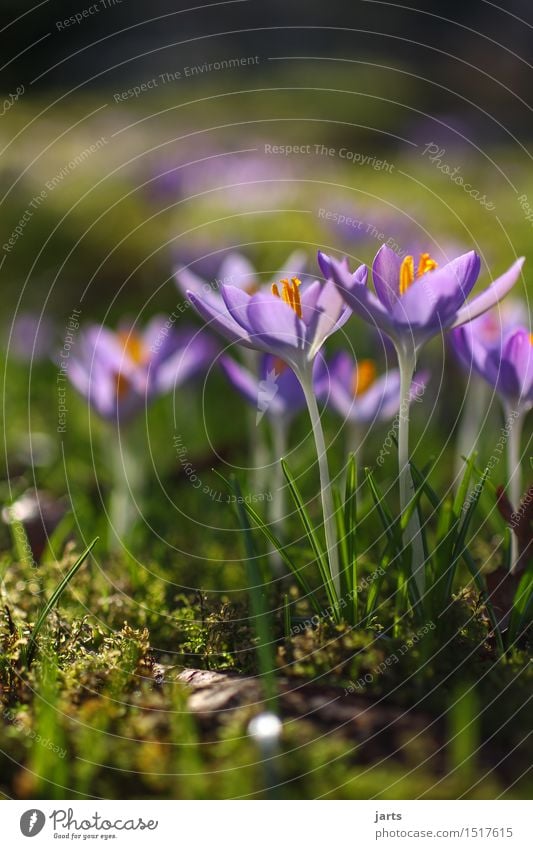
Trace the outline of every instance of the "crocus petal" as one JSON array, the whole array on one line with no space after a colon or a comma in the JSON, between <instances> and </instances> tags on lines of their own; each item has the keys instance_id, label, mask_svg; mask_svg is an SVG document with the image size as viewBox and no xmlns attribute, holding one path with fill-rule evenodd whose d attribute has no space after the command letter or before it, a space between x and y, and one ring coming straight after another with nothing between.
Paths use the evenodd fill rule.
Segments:
<instances>
[{"instance_id":1,"label":"crocus petal","mask_svg":"<svg viewBox=\"0 0 533 849\"><path fill-rule=\"evenodd\" d=\"M210 287L208 283L203 279L186 267L180 267L174 271L174 276L179 288L185 294L189 291L191 291L197 295L202 295L209 291Z\"/></svg>"},{"instance_id":2,"label":"crocus petal","mask_svg":"<svg viewBox=\"0 0 533 849\"><path fill-rule=\"evenodd\" d=\"M223 356L220 360L220 366L230 382L247 401L251 405L259 409L260 393L260 381L247 369L228 356ZM278 398L279 387L274 384L272 388L272 392L268 399L268 407L269 411L276 414L281 414L283 410Z\"/></svg>"},{"instance_id":3,"label":"crocus petal","mask_svg":"<svg viewBox=\"0 0 533 849\"><path fill-rule=\"evenodd\" d=\"M232 252L225 257L219 270L219 275L221 282L225 285L229 285L246 290L251 288L257 284L257 273L255 269L245 256L237 252Z\"/></svg>"},{"instance_id":4,"label":"crocus petal","mask_svg":"<svg viewBox=\"0 0 533 849\"><path fill-rule=\"evenodd\" d=\"M366 321L375 326L395 339L395 327L387 311L380 301L368 288L365 282L354 282L354 276L338 261L331 259L331 271L335 282L348 306ZM359 269L359 279L363 278L363 272Z\"/></svg>"},{"instance_id":5,"label":"crocus petal","mask_svg":"<svg viewBox=\"0 0 533 849\"><path fill-rule=\"evenodd\" d=\"M279 280L285 277L299 277L304 272L307 261L307 256L303 251L297 250L291 253L276 276Z\"/></svg>"},{"instance_id":6,"label":"crocus petal","mask_svg":"<svg viewBox=\"0 0 533 849\"><path fill-rule=\"evenodd\" d=\"M140 334L143 345L149 350L156 346L161 342L162 342L165 330L167 328L168 316L160 314L152 317L146 325Z\"/></svg>"},{"instance_id":7,"label":"crocus petal","mask_svg":"<svg viewBox=\"0 0 533 849\"><path fill-rule=\"evenodd\" d=\"M533 347L529 330L525 328L519 328L515 334L507 339L502 354L502 359L512 361L520 384L520 397L529 399L532 390L533 380ZM511 345L513 349L511 352Z\"/></svg>"},{"instance_id":8,"label":"crocus petal","mask_svg":"<svg viewBox=\"0 0 533 849\"><path fill-rule=\"evenodd\" d=\"M247 310L251 296L242 289L231 285L223 285L221 289L221 294L226 307L231 317L242 327L246 330L248 330Z\"/></svg>"},{"instance_id":9,"label":"crocus petal","mask_svg":"<svg viewBox=\"0 0 533 849\"><path fill-rule=\"evenodd\" d=\"M288 366L279 372L279 359L271 355L266 355L261 365L261 373L264 381L275 380L279 388L278 399L283 405L285 416L290 416L295 414L305 407L305 397L301 385L292 368ZM316 358L313 373L313 378L320 359Z\"/></svg>"},{"instance_id":10,"label":"crocus petal","mask_svg":"<svg viewBox=\"0 0 533 849\"><path fill-rule=\"evenodd\" d=\"M335 331L340 320L345 317L346 304L337 287L332 280L327 280L322 287L316 303L315 312L307 328L307 339L310 345L308 359L312 361L328 337Z\"/></svg>"},{"instance_id":11,"label":"crocus petal","mask_svg":"<svg viewBox=\"0 0 533 849\"><path fill-rule=\"evenodd\" d=\"M256 347L269 353L277 354L288 362L295 364L301 364L306 338L306 328L303 322L292 309L279 298L262 292L252 296L249 300L247 311L247 317L250 337Z\"/></svg>"},{"instance_id":12,"label":"crocus petal","mask_svg":"<svg viewBox=\"0 0 533 849\"><path fill-rule=\"evenodd\" d=\"M302 319L307 326L311 321L316 312L317 302L321 291L322 285L319 281L314 281L313 283L305 287L301 292L301 297Z\"/></svg>"},{"instance_id":13,"label":"crocus petal","mask_svg":"<svg viewBox=\"0 0 533 849\"><path fill-rule=\"evenodd\" d=\"M426 329L434 332L447 327L462 305L473 287L479 274L480 262L479 257L474 251L470 251L434 271L429 272L416 279L404 294L396 300L392 309L394 319L400 324L408 325L413 331Z\"/></svg>"},{"instance_id":14,"label":"crocus petal","mask_svg":"<svg viewBox=\"0 0 533 849\"><path fill-rule=\"evenodd\" d=\"M375 256L372 268L372 278L376 292L380 301L387 309L391 310L394 304L399 297L399 291L400 269L402 260L395 251L391 250L387 245L383 244Z\"/></svg>"},{"instance_id":15,"label":"crocus petal","mask_svg":"<svg viewBox=\"0 0 533 849\"><path fill-rule=\"evenodd\" d=\"M524 328L520 328L509 336L503 348L499 364L499 371L495 384L497 389L503 396L520 404L528 403L530 399L533 380L533 347L531 343L529 331ZM496 359L495 352L491 358Z\"/></svg>"},{"instance_id":16,"label":"crocus petal","mask_svg":"<svg viewBox=\"0 0 533 849\"><path fill-rule=\"evenodd\" d=\"M353 415L356 420L367 423L377 419L390 419L398 412L400 405L400 377L399 370L393 369L381 376L363 393L355 398Z\"/></svg>"},{"instance_id":17,"label":"crocus petal","mask_svg":"<svg viewBox=\"0 0 533 849\"><path fill-rule=\"evenodd\" d=\"M209 327L217 331L231 342L237 342L249 348L255 348L249 334L228 313L224 303L221 297L216 295L204 295L200 298L193 291L187 291L187 296L193 306L205 321L207 322Z\"/></svg>"},{"instance_id":18,"label":"crocus petal","mask_svg":"<svg viewBox=\"0 0 533 849\"><path fill-rule=\"evenodd\" d=\"M494 385L499 371L501 355L501 347L498 345L495 351L484 342L483 338L477 331L474 321L453 330L450 336L455 351L465 366L470 372L471 368Z\"/></svg>"},{"instance_id":19,"label":"crocus petal","mask_svg":"<svg viewBox=\"0 0 533 849\"><path fill-rule=\"evenodd\" d=\"M331 261L329 256L322 251L318 251L317 258L320 269L325 279L331 279L332 277Z\"/></svg>"},{"instance_id":20,"label":"crocus petal","mask_svg":"<svg viewBox=\"0 0 533 849\"><path fill-rule=\"evenodd\" d=\"M217 351L216 346L213 341L207 337L205 333L198 332L178 350L161 362L152 364L149 372L150 386L150 394L162 394L177 387L194 376L206 370L213 361Z\"/></svg>"},{"instance_id":21,"label":"crocus petal","mask_svg":"<svg viewBox=\"0 0 533 849\"><path fill-rule=\"evenodd\" d=\"M493 307L504 297L517 282L525 257L521 257L505 272L498 278L486 289L471 301L459 309L451 327L457 327L472 320Z\"/></svg>"}]
</instances>

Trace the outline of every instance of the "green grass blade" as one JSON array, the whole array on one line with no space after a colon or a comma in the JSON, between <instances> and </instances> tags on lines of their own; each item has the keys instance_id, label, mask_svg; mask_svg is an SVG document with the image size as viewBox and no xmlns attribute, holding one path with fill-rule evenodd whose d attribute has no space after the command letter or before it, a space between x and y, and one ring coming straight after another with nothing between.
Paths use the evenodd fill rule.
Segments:
<instances>
[{"instance_id":1,"label":"green grass blade","mask_svg":"<svg viewBox=\"0 0 533 849\"><path fill-rule=\"evenodd\" d=\"M265 596L264 581L259 566L247 513L244 507L244 502L238 480L234 478L231 482L233 491L236 497L236 508L239 521L243 531L245 545L246 565L253 625L257 640L257 654L259 669L264 686L266 701L271 710L276 710L277 694L272 631L270 624L268 607L265 603Z\"/></svg>"},{"instance_id":2,"label":"green grass blade","mask_svg":"<svg viewBox=\"0 0 533 849\"><path fill-rule=\"evenodd\" d=\"M44 605L31 633L29 640L26 657L27 666L30 667L36 648L36 639L51 611L72 579L81 567L88 556L98 541L99 537L96 537L89 545L76 561L56 588L49 600Z\"/></svg>"},{"instance_id":3,"label":"green grass blade","mask_svg":"<svg viewBox=\"0 0 533 849\"><path fill-rule=\"evenodd\" d=\"M452 567L449 571L447 583L447 595L451 594L456 565L463 552L463 550L466 546L466 538L471 521L475 512L489 472L487 468L483 473L481 479L474 492L464 518L458 529L455 543L453 547L451 561L452 559Z\"/></svg>"},{"instance_id":4,"label":"green grass blade","mask_svg":"<svg viewBox=\"0 0 533 849\"><path fill-rule=\"evenodd\" d=\"M354 622L357 621L358 602L357 593L357 529L358 523L357 500L357 464L355 455L352 451L348 458L345 487L344 510L344 523L347 547L347 581L353 602Z\"/></svg>"},{"instance_id":5,"label":"green grass blade","mask_svg":"<svg viewBox=\"0 0 533 849\"><path fill-rule=\"evenodd\" d=\"M337 619L340 620L339 603L336 592L334 587L328 562L317 534L314 528L300 492L293 476L286 462L281 460L282 468L289 487L290 493L315 556L320 570L321 577L327 593L329 602L336 614Z\"/></svg>"},{"instance_id":6,"label":"green grass blade","mask_svg":"<svg viewBox=\"0 0 533 849\"><path fill-rule=\"evenodd\" d=\"M381 520L387 538L392 547L393 552L401 550L402 546L401 538L398 533L398 521L394 519L377 487L372 470L368 466L365 470L366 479L370 489L375 507Z\"/></svg>"},{"instance_id":7,"label":"green grass blade","mask_svg":"<svg viewBox=\"0 0 533 849\"><path fill-rule=\"evenodd\" d=\"M344 507L341 494L337 488L332 488L332 495L334 504L339 556L340 560L340 571L341 597L348 595L350 591L350 574L348 558L347 536L344 518Z\"/></svg>"},{"instance_id":8,"label":"green grass blade","mask_svg":"<svg viewBox=\"0 0 533 849\"><path fill-rule=\"evenodd\" d=\"M528 571L522 577L518 586L514 597L508 636L510 644L516 640L528 624L533 612L533 571Z\"/></svg>"},{"instance_id":9,"label":"green grass blade","mask_svg":"<svg viewBox=\"0 0 533 849\"><path fill-rule=\"evenodd\" d=\"M453 504L453 514L458 518L461 516L462 510L467 497L472 476L474 469L477 452L473 452L469 457L465 459L465 468L461 482L456 494Z\"/></svg>"},{"instance_id":10,"label":"green grass blade","mask_svg":"<svg viewBox=\"0 0 533 849\"><path fill-rule=\"evenodd\" d=\"M288 554L286 548L281 542L277 536L273 533L257 511L247 501L243 501L243 506L249 516L254 523L279 554L283 562L292 574L303 593L310 603L317 614L323 615L323 606L303 575L302 570L298 568ZM234 490L228 480L218 471L214 470L230 491Z\"/></svg>"}]
</instances>

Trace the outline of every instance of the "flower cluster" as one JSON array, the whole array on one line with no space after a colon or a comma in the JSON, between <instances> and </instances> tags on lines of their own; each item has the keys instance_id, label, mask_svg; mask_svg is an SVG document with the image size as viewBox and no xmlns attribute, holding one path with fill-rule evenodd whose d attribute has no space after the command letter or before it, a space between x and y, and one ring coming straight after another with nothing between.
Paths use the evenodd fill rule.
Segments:
<instances>
[{"instance_id":1,"label":"flower cluster","mask_svg":"<svg viewBox=\"0 0 533 849\"><path fill-rule=\"evenodd\" d=\"M171 326L159 315L142 330L122 325L116 333L98 325L82 330L69 370L69 379L105 420L129 420L150 400L203 373L216 362L238 392L256 409L255 426L265 417L273 429L276 460L287 450L287 432L294 417L307 405L317 450L328 558L334 587L339 590L338 544L326 448L318 403L327 405L346 422L367 428L378 422L398 418L400 508L406 512L413 492L409 460L408 430L410 401L421 396L430 375L425 369L414 375L420 351L434 336L450 330L453 347L465 367L487 381L502 398L504 406L519 410L522 417L533 404L532 338L528 329L510 318L502 322L493 310L519 279L523 259L517 260L477 296L469 299L480 272L480 258L473 250L447 262L439 263L427 252L399 254L383 244L369 269L363 265L351 270L347 261L318 252L319 275L314 279L305 274L305 258L300 252L290 255L281 271L265 279L244 256L231 252L221 265L215 288L185 266L176 270L176 283L208 326L202 331ZM375 359L358 358L352 350L342 350L327 358L323 351L326 341L349 321L363 320L388 339L397 354L397 368L381 371ZM416 511L412 511L403 542L412 547L414 573L420 566L421 553ZM210 332L243 349L243 361L220 349Z\"/></svg>"}]
</instances>

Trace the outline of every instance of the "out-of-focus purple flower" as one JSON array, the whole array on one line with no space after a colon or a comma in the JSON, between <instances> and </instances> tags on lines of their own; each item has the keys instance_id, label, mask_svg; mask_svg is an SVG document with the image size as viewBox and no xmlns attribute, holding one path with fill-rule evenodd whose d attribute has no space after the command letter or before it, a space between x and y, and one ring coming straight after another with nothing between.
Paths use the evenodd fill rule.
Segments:
<instances>
[{"instance_id":1,"label":"out-of-focus purple flower","mask_svg":"<svg viewBox=\"0 0 533 849\"><path fill-rule=\"evenodd\" d=\"M271 276L266 282L260 279L262 275L257 270L243 254L234 251L227 254L220 266L217 276L212 284L185 267L177 268L175 274L177 285L185 295L189 290L195 294L209 299L223 309L224 304L221 292L221 286L230 286L240 289L250 295L254 294L261 290L270 291L271 283ZM302 274L306 263L306 255L300 251L295 251L287 259L282 268L273 275L275 279L298 277Z\"/></svg>"},{"instance_id":2,"label":"out-of-focus purple flower","mask_svg":"<svg viewBox=\"0 0 533 849\"><path fill-rule=\"evenodd\" d=\"M453 331L452 342L457 353L465 368L473 370L493 386L505 402L510 402L514 408L523 411L530 409L533 404L533 336L527 327L511 323L498 321L497 314L493 313L482 317Z\"/></svg>"},{"instance_id":3,"label":"out-of-focus purple flower","mask_svg":"<svg viewBox=\"0 0 533 849\"><path fill-rule=\"evenodd\" d=\"M208 335L190 328L176 328L166 316L155 316L142 331L124 326L115 332L100 325L93 325L82 331L74 354L69 361L67 374L71 382L103 418L115 420L130 418L154 398L171 390L208 367L216 353L216 345Z\"/></svg>"},{"instance_id":4,"label":"out-of-focus purple flower","mask_svg":"<svg viewBox=\"0 0 533 849\"><path fill-rule=\"evenodd\" d=\"M376 295L371 291L363 280L352 275L345 262L340 262L321 253L318 258L324 275L335 282L349 306L368 322L373 324L392 338L396 345L406 350L416 351L433 336L445 330L465 324L490 309L504 297L517 281L524 259L520 258L484 291L470 301L465 301L478 279L480 267L479 255L471 251L439 267L427 252L422 254L417 265L410 254L402 259L384 244L377 253L373 263L372 276Z\"/></svg>"},{"instance_id":5,"label":"out-of-focus purple flower","mask_svg":"<svg viewBox=\"0 0 533 849\"><path fill-rule=\"evenodd\" d=\"M203 318L230 341L238 342L246 347L262 351L279 357L288 363L301 378L303 373L310 375L310 366L327 338L344 324L351 314L335 284L330 279L324 284L316 281L304 287L296 276L271 285L271 292L263 290L252 293L236 286L222 285L221 296L200 296L190 289L187 293L190 301ZM355 275L367 273L363 266Z\"/></svg>"},{"instance_id":6,"label":"out-of-focus purple flower","mask_svg":"<svg viewBox=\"0 0 533 849\"><path fill-rule=\"evenodd\" d=\"M48 318L32 313L21 313L14 320L10 328L9 341L9 353L16 359L22 362L41 361L49 358L53 351L55 340L55 330L53 322Z\"/></svg>"},{"instance_id":7,"label":"out-of-focus purple flower","mask_svg":"<svg viewBox=\"0 0 533 849\"><path fill-rule=\"evenodd\" d=\"M281 418L288 422L305 407L305 397L300 382L291 368L280 358L265 354L261 359L258 376L256 375L230 357L225 354L220 360L220 364L224 372L232 384L247 401L257 409L256 421L257 425L265 414L268 418Z\"/></svg>"},{"instance_id":8,"label":"out-of-focus purple flower","mask_svg":"<svg viewBox=\"0 0 533 849\"><path fill-rule=\"evenodd\" d=\"M252 151L236 151L210 157L200 164L186 169L183 179L182 189L185 195L197 194L203 191L209 191L211 199L216 201L217 193L212 190L221 188L220 196L225 206L235 209L255 209L259 204L261 209L265 209L265 204L278 204L286 198L294 195L294 169L287 160L277 156L262 155Z\"/></svg>"},{"instance_id":9,"label":"out-of-focus purple flower","mask_svg":"<svg viewBox=\"0 0 533 849\"><path fill-rule=\"evenodd\" d=\"M360 423L389 420L400 410L400 373L398 369L392 369L378 377L376 363L372 359L355 360L351 354L343 351L336 354L326 366L321 367L315 379L315 389L318 397L326 402L344 419ZM411 389L411 400L422 397L428 378L428 373L423 371L414 376Z\"/></svg>"},{"instance_id":10,"label":"out-of-focus purple flower","mask_svg":"<svg viewBox=\"0 0 533 849\"><path fill-rule=\"evenodd\" d=\"M229 208L242 209L265 208L265 204L277 204L295 193L293 180L296 175L291 163L281 157L262 155L253 150L221 151L204 147L190 148L175 154L167 154L148 161L149 180L147 185L148 193L153 199L165 202L175 201L192 196L196 198L207 193L210 203L219 201Z\"/></svg>"}]
</instances>

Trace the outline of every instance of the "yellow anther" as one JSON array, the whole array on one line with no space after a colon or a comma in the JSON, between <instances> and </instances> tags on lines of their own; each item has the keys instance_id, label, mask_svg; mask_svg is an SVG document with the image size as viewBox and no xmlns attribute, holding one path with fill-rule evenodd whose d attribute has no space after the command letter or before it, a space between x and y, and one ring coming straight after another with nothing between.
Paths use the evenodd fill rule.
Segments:
<instances>
[{"instance_id":1,"label":"yellow anther","mask_svg":"<svg viewBox=\"0 0 533 849\"><path fill-rule=\"evenodd\" d=\"M280 283L282 287L281 295L277 283L272 284L271 289L273 295L281 298L301 319L302 315L301 300L299 290L301 282L298 278L294 277L290 281L287 279L282 279Z\"/></svg>"},{"instance_id":2,"label":"yellow anther","mask_svg":"<svg viewBox=\"0 0 533 849\"><path fill-rule=\"evenodd\" d=\"M421 253L417 273L417 277L419 277L426 273L426 272L435 270L438 266L437 262L431 258L430 253Z\"/></svg>"},{"instance_id":3,"label":"yellow anther","mask_svg":"<svg viewBox=\"0 0 533 849\"><path fill-rule=\"evenodd\" d=\"M412 256L408 255L403 259L400 267L399 282L399 291L400 295L404 295L405 293L414 281L415 277L414 272L414 261Z\"/></svg>"},{"instance_id":4,"label":"yellow anther","mask_svg":"<svg viewBox=\"0 0 533 849\"><path fill-rule=\"evenodd\" d=\"M409 255L402 260L399 275L399 294L403 296L415 280L414 261L413 256ZM431 271L435 270L438 266L436 261L432 259L429 253L421 253L416 274L416 279Z\"/></svg>"},{"instance_id":5,"label":"yellow anther","mask_svg":"<svg viewBox=\"0 0 533 849\"><path fill-rule=\"evenodd\" d=\"M375 381L376 377L376 367L374 362L368 358L362 361L354 368L352 390L355 397L359 396L366 392Z\"/></svg>"},{"instance_id":6,"label":"yellow anther","mask_svg":"<svg viewBox=\"0 0 533 849\"><path fill-rule=\"evenodd\" d=\"M118 337L123 347L125 354L135 363L139 365L145 363L148 358L148 353L145 345L141 337L136 332L123 330L118 332Z\"/></svg>"},{"instance_id":7,"label":"yellow anther","mask_svg":"<svg viewBox=\"0 0 533 849\"><path fill-rule=\"evenodd\" d=\"M530 342L533 346L533 332L531 335L530 333L529 340L530 338Z\"/></svg>"}]
</instances>

